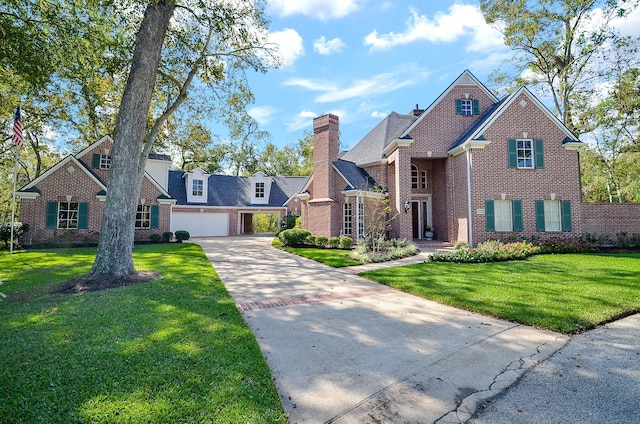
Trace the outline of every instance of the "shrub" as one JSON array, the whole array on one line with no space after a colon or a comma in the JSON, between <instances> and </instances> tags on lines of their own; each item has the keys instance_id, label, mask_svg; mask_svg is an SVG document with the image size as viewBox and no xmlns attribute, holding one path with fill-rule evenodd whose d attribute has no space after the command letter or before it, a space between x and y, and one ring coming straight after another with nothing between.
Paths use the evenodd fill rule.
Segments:
<instances>
[{"instance_id":1,"label":"shrub","mask_svg":"<svg viewBox=\"0 0 640 424\"><path fill-rule=\"evenodd\" d=\"M338 237L330 237L328 240L328 244L329 248L336 249L340 247L340 238Z\"/></svg>"},{"instance_id":2,"label":"shrub","mask_svg":"<svg viewBox=\"0 0 640 424\"><path fill-rule=\"evenodd\" d=\"M150 240L155 243L159 243L162 239L162 235L160 234L154 233L149 236Z\"/></svg>"},{"instance_id":3,"label":"shrub","mask_svg":"<svg viewBox=\"0 0 640 424\"><path fill-rule=\"evenodd\" d=\"M316 236L315 236L311 234L307 236L304 241L306 245L313 246L315 246L316 242Z\"/></svg>"},{"instance_id":4,"label":"shrub","mask_svg":"<svg viewBox=\"0 0 640 424\"><path fill-rule=\"evenodd\" d=\"M301 228L302 217L300 216L298 216L295 221L295 228Z\"/></svg>"},{"instance_id":5,"label":"shrub","mask_svg":"<svg viewBox=\"0 0 640 424\"><path fill-rule=\"evenodd\" d=\"M366 263L387 261L415 255L418 251L418 250L415 244L405 239L393 239L391 240L380 241L379 250L373 251L369 249L366 243L359 244L356 249L349 254L349 258Z\"/></svg>"},{"instance_id":6,"label":"shrub","mask_svg":"<svg viewBox=\"0 0 640 424\"><path fill-rule=\"evenodd\" d=\"M163 241L167 243L170 242L173 236L173 232L169 231L165 232L163 232L162 237Z\"/></svg>"},{"instance_id":7,"label":"shrub","mask_svg":"<svg viewBox=\"0 0 640 424\"><path fill-rule=\"evenodd\" d=\"M349 250L352 248L353 244L353 240L351 237L347 236L341 236L339 239L341 249Z\"/></svg>"},{"instance_id":8,"label":"shrub","mask_svg":"<svg viewBox=\"0 0 640 424\"><path fill-rule=\"evenodd\" d=\"M281 232L278 236L283 246L295 247L304 245L305 240L311 233L307 230L302 229L298 228L293 228Z\"/></svg>"},{"instance_id":9,"label":"shrub","mask_svg":"<svg viewBox=\"0 0 640 424\"><path fill-rule=\"evenodd\" d=\"M328 238L323 236L317 236L315 241L315 245L320 248L324 248L326 247L328 242Z\"/></svg>"},{"instance_id":10,"label":"shrub","mask_svg":"<svg viewBox=\"0 0 640 424\"><path fill-rule=\"evenodd\" d=\"M190 235L188 231L184 230L177 230L175 233L175 237L178 243L180 243L184 240L188 240L190 237Z\"/></svg>"},{"instance_id":11,"label":"shrub","mask_svg":"<svg viewBox=\"0 0 640 424\"><path fill-rule=\"evenodd\" d=\"M281 231L294 228L296 226L297 216L292 214L288 214L283 217L281 221L280 226Z\"/></svg>"},{"instance_id":12,"label":"shrub","mask_svg":"<svg viewBox=\"0 0 640 424\"><path fill-rule=\"evenodd\" d=\"M0 224L0 239L8 249L11 239L11 222L4 222ZM29 228L29 224L18 222L14 222L14 244L27 232Z\"/></svg>"}]
</instances>

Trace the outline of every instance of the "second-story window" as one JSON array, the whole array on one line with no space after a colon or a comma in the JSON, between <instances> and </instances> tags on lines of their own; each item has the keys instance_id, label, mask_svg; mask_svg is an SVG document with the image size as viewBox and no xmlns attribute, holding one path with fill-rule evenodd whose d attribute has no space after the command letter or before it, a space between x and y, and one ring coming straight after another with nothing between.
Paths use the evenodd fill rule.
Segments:
<instances>
[{"instance_id":1,"label":"second-story window","mask_svg":"<svg viewBox=\"0 0 640 424\"><path fill-rule=\"evenodd\" d=\"M255 187L255 197L258 198L264 198L265 196L265 183L263 182L256 182Z\"/></svg>"},{"instance_id":2,"label":"second-story window","mask_svg":"<svg viewBox=\"0 0 640 424\"><path fill-rule=\"evenodd\" d=\"M194 179L192 183L192 195L195 196L203 196L203 180L199 179Z\"/></svg>"}]
</instances>

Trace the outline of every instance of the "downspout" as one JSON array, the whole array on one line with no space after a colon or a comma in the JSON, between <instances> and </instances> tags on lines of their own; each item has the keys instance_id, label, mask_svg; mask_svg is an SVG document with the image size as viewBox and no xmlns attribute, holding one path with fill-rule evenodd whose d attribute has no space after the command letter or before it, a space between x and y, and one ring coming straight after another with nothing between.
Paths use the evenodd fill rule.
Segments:
<instances>
[{"instance_id":1,"label":"downspout","mask_svg":"<svg viewBox=\"0 0 640 424\"><path fill-rule=\"evenodd\" d=\"M467 184L468 206L468 238L470 247L473 247L473 234L472 211L472 199L471 176L471 152L470 147L466 149L467 167Z\"/></svg>"}]
</instances>

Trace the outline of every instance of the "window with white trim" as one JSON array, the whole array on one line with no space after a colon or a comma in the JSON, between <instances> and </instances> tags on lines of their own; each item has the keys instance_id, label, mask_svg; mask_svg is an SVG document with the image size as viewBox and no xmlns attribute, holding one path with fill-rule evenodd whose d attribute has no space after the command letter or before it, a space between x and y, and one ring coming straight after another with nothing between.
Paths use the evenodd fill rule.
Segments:
<instances>
[{"instance_id":1,"label":"window with white trim","mask_svg":"<svg viewBox=\"0 0 640 424\"><path fill-rule=\"evenodd\" d=\"M422 171L421 174L421 188L426 189L427 187L427 171Z\"/></svg>"},{"instance_id":2,"label":"window with white trim","mask_svg":"<svg viewBox=\"0 0 640 424\"><path fill-rule=\"evenodd\" d=\"M516 142L517 168L524 169L534 169L534 159L533 140L529 139L517 139Z\"/></svg>"},{"instance_id":3,"label":"window with white trim","mask_svg":"<svg viewBox=\"0 0 640 424\"><path fill-rule=\"evenodd\" d=\"M345 203L343 210L343 234L347 236L352 236L353 230L353 209L351 203Z\"/></svg>"},{"instance_id":4,"label":"window with white trim","mask_svg":"<svg viewBox=\"0 0 640 424\"><path fill-rule=\"evenodd\" d=\"M111 156L106 154L101 154L100 157L100 164L99 169L107 170L110 169L111 163Z\"/></svg>"},{"instance_id":5,"label":"window with white trim","mask_svg":"<svg viewBox=\"0 0 640 424\"><path fill-rule=\"evenodd\" d=\"M265 183L263 182L256 182L255 185L255 198L264 198L265 196Z\"/></svg>"},{"instance_id":6,"label":"window with white trim","mask_svg":"<svg viewBox=\"0 0 640 424\"><path fill-rule=\"evenodd\" d=\"M78 228L79 206L79 202L59 202L58 213L57 228L62 229L74 229Z\"/></svg>"},{"instance_id":7,"label":"window with white trim","mask_svg":"<svg viewBox=\"0 0 640 424\"><path fill-rule=\"evenodd\" d=\"M471 99L461 99L461 114L464 115L471 115L473 114L472 101Z\"/></svg>"},{"instance_id":8,"label":"window with white trim","mask_svg":"<svg viewBox=\"0 0 640 424\"><path fill-rule=\"evenodd\" d=\"M203 196L203 180L199 179L193 179L192 182L192 196Z\"/></svg>"},{"instance_id":9,"label":"window with white trim","mask_svg":"<svg viewBox=\"0 0 640 424\"><path fill-rule=\"evenodd\" d=\"M150 205L144 204L139 204L137 208L135 223L135 229L147 229L151 227L151 212Z\"/></svg>"},{"instance_id":10,"label":"window with white trim","mask_svg":"<svg viewBox=\"0 0 640 424\"><path fill-rule=\"evenodd\" d=\"M513 231L512 205L510 200L494 200L494 215L495 231L500 232L498 231L508 232Z\"/></svg>"},{"instance_id":11,"label":"window with white trim","mask_svg":"<svg viewBox=\"0 0 640 424\"><path fill-rule=\"evenodd\" d=\"M417 166L412 164L411 167L411 187L414 188L418 188L418 170Z\"/></svg>"},{"instance_id":12,"label":"window with white trim","mask_svg":"<svg viewBox=\"0 0 640 424\"><path fill-rule=\"evenodd\" d=\"M544 227L545 231L562 231L561 220L561 209L559 200L544 200Z\"/></svg>"}]
</instances>

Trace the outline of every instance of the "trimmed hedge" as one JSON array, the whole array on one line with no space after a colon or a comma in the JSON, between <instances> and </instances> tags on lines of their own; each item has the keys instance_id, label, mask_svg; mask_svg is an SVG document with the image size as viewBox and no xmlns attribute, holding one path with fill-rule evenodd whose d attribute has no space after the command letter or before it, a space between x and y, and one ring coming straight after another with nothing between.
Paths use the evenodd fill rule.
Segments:
<instances>
[{"instance_id":1,"label":"trimmed hedge","mask_svg":"<svg viewBox=\"0 0 640 424\"><path fill-rule=\"evenodd\" d=\"M299 246L303 246L307 237L311 235L310 231L298 228L292 228L279 233L278 237L281 242L283 246L295 247Z\"/></svg>"}]
</instances>

